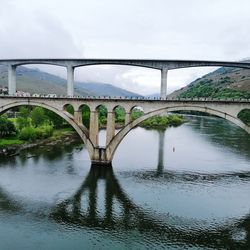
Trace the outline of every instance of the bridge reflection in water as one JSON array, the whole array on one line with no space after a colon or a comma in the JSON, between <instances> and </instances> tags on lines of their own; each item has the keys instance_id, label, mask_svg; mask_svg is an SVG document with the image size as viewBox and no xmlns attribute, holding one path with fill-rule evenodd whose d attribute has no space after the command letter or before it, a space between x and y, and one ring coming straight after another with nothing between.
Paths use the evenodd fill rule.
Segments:
<instances>
[{"instance_id":1,"label":"bridge reflection in water","mask_svg":"<svg viewBox=\"0 0 250 250\"><path fill-rule=\"evenodd\" d=\"M238 220L229 221L228 224L221 225L216 228L214 227L203 228L203 222L193 219L195 221L176 216L167 215L157 216L156 213L150 212L135 204L123 190L113 172L112 167L103 168L92 166L88 175L78 190L73 196L58 204L53 209L49 217L59 223L76 225L79 227L88 227L120 232L121 234L135 230L149 237L151 241L156 241L160 244L166 244L173 243L182 245L219 248L232 248L239 249L250 246L250 215ZM97 203L98 181L105 181L105 212L102 217L98 212ZM244 233L244 241L239 241L233 237L238 235ZM121 211L118 215L113 209L119 205ZM87 210L83 211L82 206L86 205L82 201L87 201ZM168 178L173 180L174 175L170 173ZM189 227L188 224L196 225L198 228ZM85 196L88 196L87 200Z\"/></svg>"},{"instance_id":2,"label":"bridge reflection in water","mask_svg":"<svg viewBox=\"0 0 250 250\"><path fill-rule=\"evenodd\" d=\"M46 211L42 214L43 209L39 211L39 218L44 217L63 225L72 225L78 228L89 228L103 230L110 233L115 232L121 236L130 233L137 232L152 243L168 246L170 244L192 247L208 247L218 249L249 249L250 243L250 214L244 217L237 219L232 219L219 225L207 226L204 227L204 221L171 215L169 213L160 215L157 211L154 212L137 205L123 190L114 174L112 167L105 167L92 166L87 176L77 191L69 198L57 204L49 209L49 215ZM197 178L197 176L190 174L186 176L164 171L163 178L170 182L183 181L218 181L230 178L240 177L238 174L207 175L202 178ZM18 214L25 212L25 208L24 204L20 204L2 188L0 190L0 209L1 213ZM99 214L98 199L98 187L100 182L104 183L105 189L104 205L105 211L103 215ZM246 173L240 176L245 181L250 181L250 173ZM38 213L29 210L28 212L31 217L36 219ZM158 178L158 169L154 173L155 178ZM114 210L119 206L120 208L120 213ZM153 173L149 172L144 175L152 175ZM86 211L82 208L87 207Z\"/></svg>"}]
</instances>

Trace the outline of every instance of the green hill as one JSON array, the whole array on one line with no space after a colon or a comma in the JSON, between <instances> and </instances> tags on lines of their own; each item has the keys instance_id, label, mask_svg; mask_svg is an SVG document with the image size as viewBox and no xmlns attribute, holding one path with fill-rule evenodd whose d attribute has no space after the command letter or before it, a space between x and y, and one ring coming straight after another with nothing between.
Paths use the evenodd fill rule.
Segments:
<instances>
[{"instance_id":1,"label":"green hill","mask_svg":"<svg viewBox=\"0 0 250 250\"><path fill-rule=\"evenodd\" d=\"M190 84L183 88L174 92L167 97L177 98L175 97L186 98L215 98L224 99L228 98L237 99L250 99L250 70L238 68L234 68L222 67L190 83ZM250 110L247 109L240 112L237 116L245 123L250 125Z\"/></svg>"},{"instance_id":2,"label":"green hill","mask_svg":"<svg viewBox=\"0 0 250 250\"><path fill-rule=\"evenodd\" d=\"M59 95L66 95L66 80L58 76L36 69L21 66L17 68L16 76L17 74L17 90L19 90L33 94L35 93L42 94L47 94L51 93ZM126 90L121 88L116 87L110 84L104 83L97 83L93 82L89 83L83 82L78 82L76 80L74 85L75 91L75 95L87 96L98 95L121 96L141 96L137 94ZM8 74L6 66L0 66L0 88L8 85Z\"/></svg>"},{"instance_id":3,"label":"green hill","mask_svg":"<svg viewBox=\"0 0 250 250\"><path fill-rule=\"evenodd\" d=\"M174 97L191 98L199 97L222 98L250 98L250 70L245 69L237 68L222 67L200 78L195 80L185 87L181 89L176 91L169 96Z\"/></svg>"}]
</instances>

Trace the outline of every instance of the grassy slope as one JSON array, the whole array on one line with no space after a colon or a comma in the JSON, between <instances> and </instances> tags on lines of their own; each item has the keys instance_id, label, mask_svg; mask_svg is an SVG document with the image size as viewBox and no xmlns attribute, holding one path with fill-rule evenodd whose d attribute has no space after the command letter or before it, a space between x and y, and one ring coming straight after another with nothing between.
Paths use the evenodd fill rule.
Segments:
<instances>
[{"instance_id":1,"label":"grassy slope","mask_svg":"<svg viewBox=\"0 0 250 250\"><path fill-rule=\"evenodd\" d=\"M206 75L194 81L188 85L186 87L176 91L169 96L172 97L204 97L211 96L215 98L225 97L234 98L240 97L245 98L250 98L250 70L237 68L228 68L222 67L217 70Z\"/></svg>"}]
</instances>

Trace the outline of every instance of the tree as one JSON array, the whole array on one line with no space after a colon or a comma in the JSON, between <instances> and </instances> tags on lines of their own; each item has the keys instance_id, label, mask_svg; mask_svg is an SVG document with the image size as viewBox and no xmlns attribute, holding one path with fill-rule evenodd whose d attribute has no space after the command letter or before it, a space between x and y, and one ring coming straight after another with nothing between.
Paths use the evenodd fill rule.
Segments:
<instances>
[{"instance_id":1,"label":"tree","mask_svg":"<svg viewBox=\"0 0 250 250\"><path fill-rule=\"evenodd\" d=\"M3 137L11 135L16 133L16 130L15 125L4 116L0 116L0 137Z\"/></svg>"},{"instance_id":2,"label":"tree","mask_svg":"<svg viewBox=\"0 0 250 250\"><path fill-rule=\"evenodd\" d=\"M43 125L48 119L48 118L45 114L44 109L40 107L35 107L31 112L31 119L32 125L34 125L36 127Z\"/></svg>"},{"instance_id":3,"label":"tree","mask_svg":"<svg viewBox=\"0 0 250 250\"><path fill-rule=\"evenodd\" d=\"M30 126L30 122L29 118L30 112L28 108L26 107L21 107L19 110L19 117L17 119L17 125L19 130L23 129L22 128Z\"/></svg>"},{"instance_id":4,"label":"tree","mask_svg":"<svg viewBox=\"0 0 250 250\"><path fill-rule=\"evenodd\" d=\"M52 123L55 129L56 128L60 128L64 126L65 126L65 120L61 117L52 111L48 110L45 109L45 114L50 122L52 122Z\"/></svg>"}]
</instances>

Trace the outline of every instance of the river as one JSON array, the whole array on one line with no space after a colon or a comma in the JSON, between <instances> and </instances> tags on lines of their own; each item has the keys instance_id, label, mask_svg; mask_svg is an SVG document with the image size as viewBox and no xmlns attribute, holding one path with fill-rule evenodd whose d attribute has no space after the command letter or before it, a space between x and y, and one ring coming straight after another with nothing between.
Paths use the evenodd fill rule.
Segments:
<instances>
[{"instance_id":1,"label":"river","mask_svg":"<svg viewBox=\"0 0 250 250\"><path fill-rule=\"evenodd\" d=\"M31 149L22 151L20 155L0 159L0 250L41 249L52 250L77 249L250 249L250 136L241 129L222 119L211 117L188 116L188 122L177 128L169 128L164 131L148 130L139 127L130 132L118 147L113 162L113 168L91 168L87 150L80 142L62 145L41 146ZM105 132L100 131L101 141Z\"/></svg>"}]
</instances>

